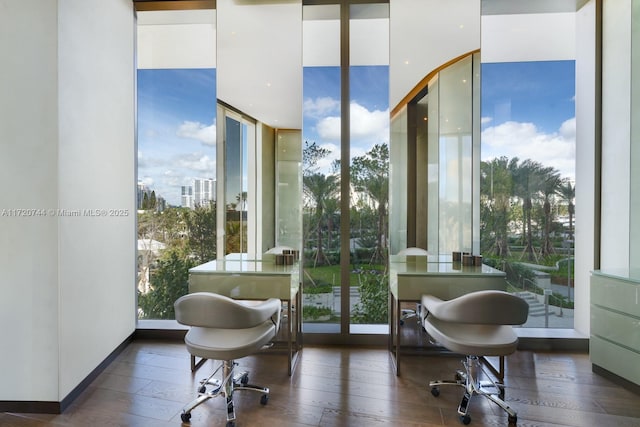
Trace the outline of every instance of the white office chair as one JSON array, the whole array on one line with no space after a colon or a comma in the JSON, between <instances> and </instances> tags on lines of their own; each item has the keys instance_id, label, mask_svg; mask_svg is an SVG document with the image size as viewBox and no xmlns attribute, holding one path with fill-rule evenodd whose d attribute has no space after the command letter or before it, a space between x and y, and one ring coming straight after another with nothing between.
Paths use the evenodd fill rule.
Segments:
<instances>
[{"instance_id":1,"label":"white office chair","mask_svg":"<svg viewBox=\"0 0 640 427\"><path fill-rule=\"evenodd\" d=\"M239 301L217 294L205 292L199 292L186 295L178 299L174 305L177 322L191 327L184 338L190 355L206 359L214 359L222 362L209 377L201 381L198 390L198 397L184 407L181 416L182 421L189 422L192 410L200 404L213 397L222 396L226 397L227 413L227 427L234 427L236 418L233 401L234 390L250 390L262 393L260 403L264 405L268 402L269 388L248 384L248 372L234 374L235 360L255 353L268 344L276 337L280 323L281 300L273 298L254 304ZM212 379L222 368L222 379Z\"/></svg>"},{"instance_id":2,"label":"white office chair","mask_svg":"<svg viewBox=\"0 0 640 427\"><path fill-rule=\"evenodd\" d=\"M467 356L463 364L466 370L457 372L455 381L442 380L429 382L433 396L437 397L440 393L439 387L443 385L454 385L463 387L465 391L458 409L460 420L463 424L469 424L471 420L468 411L471 398L475 395L484 396L495 403L507 412L509 424L517 422L517 413L504 402L504 356L511 354L517 349L518 339L511 325L521 325L527 321L529 306L522 298L502 291L488 290L473 292L448 301L444 301L431 295L422 296L423 315L423 326L426 331L435 341L449 350ZM483 356L500 356L500 371L492 370L498 380L493 380L483 368L482 363ZM487 377L489 381L480 381L481 372Z\"/></svg>"}]
</instances>

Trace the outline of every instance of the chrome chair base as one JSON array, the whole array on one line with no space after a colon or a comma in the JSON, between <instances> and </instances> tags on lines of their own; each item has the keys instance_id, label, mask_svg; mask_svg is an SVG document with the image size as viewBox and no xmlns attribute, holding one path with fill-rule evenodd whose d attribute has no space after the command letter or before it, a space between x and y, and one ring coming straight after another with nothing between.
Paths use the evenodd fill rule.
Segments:
<instances>
[{"instance_id":1,"label":"chrome chair base","mask_svg":"<svg viewBox=\"0 0 640 427\"><path fill-rule=\"evenodd\" d=\"M433 396L438 397L440 393L439 387L452 385L464 388L465 392L458 408L458 412L461 422L466 425L470 423L471 419L468 413L470 401L475 395L482 396L492 401L504 410L508 415L508 420L509 424L517 424L517 414L504 400L504 384L495 381L491 379L483 381L479 381L480 373L484 373L487 378L491 378L482 367L480 358L476 356L466 356L466 359L462 362L465 367L465 371L457 371L455 380L444 380L430 381L429 385Z\"/></svg>"},{"instance_id":2,"label":"chrome chair base","mask_svg":"<svg viewBox=\"0 0 640 427\"><path fill-rule=\"evenodd\" d=\"M248 371L242 371L234 374L234 367L238 365L232 360L228 361L223 361L208 378L201 380L198 390L198 397L184 407L180 417L184 423L189 422L191 418L191 411L204 402L212 398L220 396L225 397L227 410L227 427L234 427L236 418L233 397L233 392L241 390L247 390L262 393L260 400L261 405L266 405L269 397L269 389L265 387L249 384ZM213 378L222 368L222 380Z\"/></svg>"}]
</instances>

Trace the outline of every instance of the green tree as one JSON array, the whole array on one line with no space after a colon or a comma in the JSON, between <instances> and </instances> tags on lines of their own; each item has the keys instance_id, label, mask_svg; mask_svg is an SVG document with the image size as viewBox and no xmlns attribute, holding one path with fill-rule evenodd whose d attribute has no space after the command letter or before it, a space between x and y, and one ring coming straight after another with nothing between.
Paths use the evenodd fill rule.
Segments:
<instances>
[{"instance_id":1,"label":"green tree","mask_svg":"<svg viewBox=\"0 0 640 427\"><path fill-rule=\"evenodd\" d=\"M488 235L485 239L493 238L483 252L505 258L510 255L508 236L509 224L510 220L509 215L514 188L512 172L519 159L515 158L510 160L506 157L500 157L487 162L481 162L481 188L483 213L482 218L485 227L483 234Z\"/></svg>"},{"instance_id":2,"label":"green tree","mask_svg":"<svg viewBox=\"0 0 640 427\"><path fill-rule=\"evenodd\" d=\"M185 217L188 234L188 245L191 253L195 258L198 263L204 263L216 258L216 244L217 240L216 231L216 204L210 201L209 205L197 206Z\"/></svg>"},{"instance_id":3,"label":"green tree","mask_svg":"<svg viewBox=\"0 0 640 427\"><path fill-rule=\"evenodd\" d=\"M157 201L156 197L155 190L152 190L151 194L148 201L148 209L156 209L157 207Z\"/></svg>"},{"instance_id":4,"label":"green tree","mask_svg":"<svg viewBox=\"0 0 640 427\"><path fill-rule=\"evenodd\" d=\"M155 319L175 319L174 301L188 292L188 270L194 266L193 261L187 258L184 258L174 251L167 251L159 261L156 269L154 269L151 275L151 286L148 292L144 293L139 292L138 299L140 314L140 318Z\"/></svg>"},{"instance_id":5,"label":"green tree","mask_svg":"<svg viewBox=\"0 0 640 427\"><path fill-rule=\"evenodd\" d=\"M385 237L387 233L388 221L389 179L389 156L388 145L385 143L374 145L369 151L362 156L355 157L352 161L351 172L351 181L356 191L366 195L373 203L373 205L377 211L377 238L374 258L378 261L383 263L386 261L387 245Z\"/></svg>"},{"instance_id":6,"label":"green tree","mask_svg":"<svg viewBox=\"0 0 640 427\"><path fill-rule=\"evenodd\" d=\"M317 242L316 243L317 248L314 259L314 267L317 265L330 264L323 250L323 229L325 221L325 213L327 201L335 198L339 190L339 178L335 175L325 175L321 173L317 173L303 177L304 194L312 201L313 205L314 216L316 221Z\"/></svg>"},{"instance_id":7,"label":"green tree","mask_svg":"<svg viewBox=\"0 0 640 427\"><path fill-rule=\"evenodd\" d=\"M562 182L559 171L551 167L540 169L539 171L541 178L541 191L543 199L544 228L543 235L543 240L541 249L541 253L544 258L555 252L550 237L551 231L551 227L553 220L553 212L551 204L551 199L558 191Z\"/></svg>"},{"instance_id":8,"label":"green tree","mask_svg":"<svg viewBox=\"0 0 640 427\"><path fill-rule=\"evenodd\" d=\"M302 157L303 161L303 191L306 197L311 204L309 208L309 220L305 226L305 232L307 237L315 231L316 239L316 247L313 262L314 267L318 265L331 264L324 251L323 234L326 228L328 248L331 244L331 235L335 223L334 219L339 209L339 194L340 186L339 175L335 173L326 175L319 170L319 162L331 153L328 149L320 147L314 142L305 141Z\"/></svg>"},{"instance_id":9,"label":"green tree","mask_svg":"<svg viewBox=\"0 0 640 427\"><path fill-rule=\"evenodd\" d=\"M388 323L388 276L376 270L364 270L358 274L358 288L360 296L360 301L356 304L352 315L354 323L367 324L383 324Z\"/></svg>"},{"instance_id":10,"label":"green tree","mask_svg":"<svg viewBox=\"0 0 640 427\"><path fill-rule=\"evenodd\" d=\"M523 230L524 248L522 253L522 257L526 256L529 261L537 261L537 256L535 252L533 244L532 225L533 200L539 193L541 189L542 176L541 171L545 168L538 162L527 159L519 164L512 164L512 173L514 180L514 194L522 200L523 226Z\"/></svg>"},{"instance_id":11,"label":"green tree","mask_svg":"<svg viewBox=\"0 0 640 427\"><path fill-rule=\"evenodd\" d=\"M568 179L564 179L563 181L557 190L557 194L567 203L568 212L569 216L569 229L568 240L573 240L573 216L575 213L575 207L574 203L575 195L575 188Z\"/></svg>"},{"instance_id":12,"label":"green tree","mask_svg":"<svg viewBox=\"0 0 640 427\"><path fill-rule=\"evenodd\" d=\"M143 195L142 203L141 204L141 209L144 210L148 210L149 208L149 197L147 192L144 192Z\"/></svg>"}]
</instances>

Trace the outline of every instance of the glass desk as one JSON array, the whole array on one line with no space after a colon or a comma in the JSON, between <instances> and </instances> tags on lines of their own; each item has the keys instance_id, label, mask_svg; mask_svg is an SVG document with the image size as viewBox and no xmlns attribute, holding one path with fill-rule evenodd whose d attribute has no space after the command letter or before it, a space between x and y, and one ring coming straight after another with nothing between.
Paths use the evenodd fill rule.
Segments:
<instances>
[{"instance_id":1,"label":"glass desk","mask_svg":"<svg viewBox=\"0 0 640 427\"><path fill-rule=\"evenodd\" d=\"M401 325L401 304L405 302L413 302L420 303L423 294L429 294L445 300L449 300L467 293L482 290L506 290L506 273L486 265L478 266L462 266L460 262L452 262L451 257L446 255L434 256L423 256L391 257L389 267L390 304L389 308L390 318L390 330L388 346L396 371L396 375L400 375L400 355L402 346L400 329Z\"/></svg>"},{"instance_id":2,"label":"glass desk","mask_svg":"<svg viewBox=\"0 0 640 427\"><path fill-rule=\"evenodd\" d=\"M193 268L189 270L189 292L211 292L242 300L264 300L270 298L278 298L287 303L286 322L286 340L288 359L288 374L292 375L296 365L298 353L301 348L301 333L300 310L301 305L300 280L300 268L298 263L291 265L277 265L267 257L263 260L248 260L246 255L233 254L229 259L211 261ZM192 356L192 370L196 370L198 366Z\"/></svg>"}]
</instances>

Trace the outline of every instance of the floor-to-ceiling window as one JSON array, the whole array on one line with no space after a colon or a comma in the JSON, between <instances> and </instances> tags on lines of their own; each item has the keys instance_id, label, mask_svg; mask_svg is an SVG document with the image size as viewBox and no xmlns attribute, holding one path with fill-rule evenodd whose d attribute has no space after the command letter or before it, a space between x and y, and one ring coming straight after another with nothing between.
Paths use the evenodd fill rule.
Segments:
<instances>
[{"instance_id":1,"label":"floor-to-ceiling window","mask_svg":"<svg viewBox=\"0 0 640 427\"><path fill-rule=\"evenodd\" d=\"M530 315L525 327L573 328L574 310L574 257L575 213L576 164L576 108L575 11L535 11L543 13L519 15L505 14L489 9L483 18L482 119L481 204L481 251L487 262L506 272L510 291L518 293L530 302ZM519 27L516 37L497 37L496 33L503 33Z\"/></svg>"},{"instance_id":2,"label":"floor-to-ceiling window","mask_svg":"<svg viewBox=\"0 0 640 427\"><path fill-rule=\"evenodd\" d=\"M303 6L304 119L303 130L304 242L304 332L339 333L386 332L388 282L386 276L387 242L389 113L388 108L388 3L353 4L346 1L320 5ZM373 324L385 325L382 329L370 328Z\"/></svg>"},{"instance_id":3,"label":"floor-to-ceiling window","mask_svg":"<svg viewBox=\"0 0 640 427\"><path fill-rule=\"evenodd\" d=\"M339 332L342 294L340 267L340 195L341 106L340 41L340 5L313 5L303 7L303 201L303 306L304 332Z\"/></svg>"},{"instance_id":4,"label":"floor-to-ceiling window","mask_svg":"<svg viewBox=\"0 0 640 427\"><path fill-rule=\"evenodd\" d=\"M137 294L139 319L173 319L173 301L187 292L188 268L216 258L216 91L215 10L137 11L137 111L138 261Z\"/></svg>"},{"instance_id":5,"label":"floor-to-ceiling window","mask_svg":"<svg viewBox=\"0 0 640 427\"><path fill-rule=\"evenodd\" d=\"M381 3L351 5L349 9L349 214L349 245L350 333L386 333L388 321L388 276L387 272L388 246L389 150L389 5Z\"/></svg>"}]
</instances>

